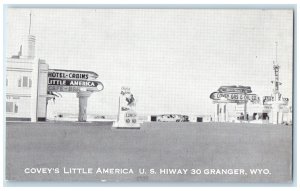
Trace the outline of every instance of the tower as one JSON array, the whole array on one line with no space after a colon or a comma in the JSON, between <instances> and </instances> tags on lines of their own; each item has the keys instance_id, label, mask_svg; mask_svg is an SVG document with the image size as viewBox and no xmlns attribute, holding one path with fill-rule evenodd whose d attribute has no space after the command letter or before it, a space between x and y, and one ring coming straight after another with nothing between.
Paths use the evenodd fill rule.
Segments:
<instances>
[{"instance_id":1,"label":"tower","mask_svg":"<svg viewBox=\"0 0 300 191\"><path fill-rule=\"evenodd\" d=\"M273 124L280 124L282 123L283 115L281 107L284 104L282 100L282 96L280 92L279 91L279 85L283 85L282 84L279 80L279 71L280 67L277 58L277 50L278 44L279 43L275 42L276 48L276 54L275 61L273 61L274 77L274 81L272 81L270 82L274 84L274 87L272 95L272 120Z\"/></svg>"},{"instance_id":2,"label":"tower","mask_svg":"<svg viewBox=\"0 0 300 191\"><path fill-rule=\"evenodd\" d=\"M280 67L277 59L277 50L278 44L279 43L275 42L276 46L276 56L275 61L273 61L274 78L274 81L272 81L270 82L274 84L273 94L274 100L272 101L280 101L281 99L281 95L279 91L279 85L283 85L282 84L279 80L279 71Z\"/></svg>"},{"instance_id":3,"label":"tower","mask_svg":"<svg viewBox=\"0 0 300 191\"><path fill-rule=\"evenodd\" d=\"M24 55L21 57L29 59L34 59L35 57L35 41L36 39L34 35L31 35L31 15L32 15L30 11L29 26L29 32L27 37L27 41L25 42L26 46L24 46Z\"/></svg>"}]
</instances>

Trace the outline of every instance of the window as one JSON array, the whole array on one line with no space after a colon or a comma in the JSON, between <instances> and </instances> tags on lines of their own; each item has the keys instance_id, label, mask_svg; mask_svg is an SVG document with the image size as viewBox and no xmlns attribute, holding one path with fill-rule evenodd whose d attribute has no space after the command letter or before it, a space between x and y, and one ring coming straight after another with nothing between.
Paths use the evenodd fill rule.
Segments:
<instances>
[{"instance_id":1,"label":"window","mask_svg":"<svg viewBox=\"0 0 300 191\"><path fill-rule=\"evenodd\" d=\"M23 76L23 87L28 87L28 77L27 76Z\"/></svg>"},{"instance_id":2,"label":"window","mask_svg":"<svg viewBox=\"0 0 300 191\"><path fill-rule=\"evenodd\" d=\"M18 87L32 87L32 80L27 76L22 76L24 77L20 77L18 80Z\"/></svg>"},{"instance_id":3,"label":"window","mask_svg":"<svg viewBox=\"0 0 300 191\"><path fill-rule=\"evenodd\" d=\"M21 86L22 79L20 77L18 80L18 87L22 87Z\"/></svg>"},{"instance_id":4,"label":"window","mask_svg":"<svg viewBox=\"0 0 300 191\"><path fill-rule=\"evenodd\" d=\"M15 104L14 109L14 113L18 113L18 106L19 105Z\"/></svg>"},{"instance_id":5,"label":"window","mask_svg":"<svg viewBox=\"0 0 300 191\"><path fill-rule=\"evenodd\" d=\"M7 101L6 104L6 112L14 113L12 112L17 113L18 113L18 104L11 101Z\"/></svg>"},{"instance_id":6,"label":"window","mask_svg":"<svg viewBox=\"0 0 300 191\"><path fill-rule=\"evenodd\" d=\"M6 112L13 112L13 102L6 102Z\"/></svg>"}]
</instances>

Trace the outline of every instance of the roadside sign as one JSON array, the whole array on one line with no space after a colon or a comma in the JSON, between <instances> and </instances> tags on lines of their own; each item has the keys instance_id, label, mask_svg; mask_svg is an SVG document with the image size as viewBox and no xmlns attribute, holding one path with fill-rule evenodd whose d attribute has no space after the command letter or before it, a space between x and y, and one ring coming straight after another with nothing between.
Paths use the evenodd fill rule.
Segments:
<instances>
[{"instance_id":1,"label":"roadside sign","mask_svg":"<svg viewBox=\"0 0 300 191\"><path fill-rule=\"evenodd\" d=\"M48 91L57 92L78 92L83 88L88 91L102 91L104 87L102 83L99 81L95 81L95 79L99 76L95 72L87 71L68 70L54 69L50 69L48 72Z\"/></svg>"},{"instance_id":2,"label":"roadside sign","mask_svg":"<svg viewBox=\"0 0 300 191\"><path fill-rule=\"evenodd\" d=\"M259 101L259 97L255 94L245 94L247 95L240 93L231 93L213 92L212 94L211 92L210 98L216 101L218 100L222 101L222 100L231 102L229 103L234 103L248 101L254 102L255 101Z\"/></svg>"},{"instance_id":3,"label":"roadside sign","mask_svg":"<svg viewBox=\"0 0 300 191\"><path fill-rule=\"evenodd\" d=\"M223 93L252 93L251 87L249 86L221 86L218 90L218 92Z\"/></svg>"},{"instance_id":4,"label":"roadside sign","mask_svg":"<svg viewBox=\"0 0 300 191\"><path fill-rule=\"evenodd\" d=\"M275 101L275 97L273 96L263 96L263 104L266 105L270 105ZM289 98L284 98L280 96L277 101L282 101L283 103L283 104L287 105L289 101Z\"/></svg>"},{"instance_id":5,"label":"roadside sign","mask_svg":"<svg viewBox=\"0 0 300 191\"><path fill-rule=\"evenodd\" d=\"M70 70L53 69L49 69L48 74L48 78L57 79L67 79L84 80L93 80L97 78L98 78L98 74L97 74L94 72L90 71L86 71Z\"/></svg>"},{"instance_id":6,"label":"roadside sign","mask_svg":"<svg viewBox=\"0 0 300 191\"><path fill-rule=\"evenodd\" d=\"M118 116L117 121L113 123L113 127L120 128L138 128L141 126L140 125L137 120L138 118L137 114L135 111L136 101L129 87L127 87L123 86L122 88L121 86L121 91L119 97L119 101Z\"/></svg>"}]
</instances>

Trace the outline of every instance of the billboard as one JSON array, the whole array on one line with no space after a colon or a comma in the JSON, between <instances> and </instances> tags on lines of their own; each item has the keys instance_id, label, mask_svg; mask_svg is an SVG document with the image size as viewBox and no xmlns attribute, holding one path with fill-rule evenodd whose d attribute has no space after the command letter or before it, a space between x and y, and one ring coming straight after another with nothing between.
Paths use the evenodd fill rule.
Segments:
<instances>
[{"instance_id":1,"label":"billboard","mask_svg":"<svg viewBox=\"0 0 300 191\"><path fill-rule=\"evenodd\" d=\"M94 73L96 72L89 71L85 71L71 70L53 69L49 69L48 73L48 77L50 78L61 79L69 79L86 80L93 80L97 78L98 78L98 74Z\"/></svg>"},{"instance_id":2,"label":"billboard","mask_svg":"<svg viewBox=\"0 0 300 191\"><path fill-rule=\"evenodd\" d=\"M121 93L120 91L119 101L118 116L117 120L113 125L113 127L122 128L138 128L140 127L140 123L139 125L137 119L137 114L135 110L136 102L136 100L131 92L130 88L125 86L121 87Z\"/></svg>"},{"instance_id":3,"label":"billboard","mask_svg":"<svg viewBox=\"0 0 300 191\"><path fill-rule=\"evenodd\" d=\"M234 103L244 103L248 101L255 102L260 102L260 97L255 94L253 94L250 86L221 86L218 90L218 92L214 92L210 94L210 99L211 99L215 102Z\"/></svg>"},{"instance_id":4,"label":"billboard","mask_svg":"<svg viewBox=\"0 0 300 191\"><path fill-rule=\"evenodd\" d=\"M247 94L235 93L231 93L223 92L225 93L219 92L213 92L212 94L211 92L210 98L214 100L220 100L220 101L225 99L226 101L235 103L237 102L252 101L250 102L258 101L261 99L255 94Z\"/></svg>"}]
</instances>

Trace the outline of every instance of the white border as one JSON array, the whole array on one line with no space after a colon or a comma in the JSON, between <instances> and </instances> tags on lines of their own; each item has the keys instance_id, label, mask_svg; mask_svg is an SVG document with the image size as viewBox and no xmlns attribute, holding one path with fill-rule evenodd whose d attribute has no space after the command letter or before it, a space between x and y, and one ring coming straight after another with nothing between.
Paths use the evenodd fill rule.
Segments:
<instances>
[{"instance_id":1,"label":"white border","mask_svg":"<svg viewBox=\"0 0 300 191\"><path fill-rule=\"evenodd\" d=\"M61 5L63 4L68 5L81 4L85 5L90 4L107 4L114 5L121 4L121 5L128 4L126 5L135 4L158 4L171 4L180 6L181 5L192 4L224 6L228 6L231 4L249 5L278 4L296 4L298 9L300 4L295 0L251 0L253 1L247 0L240 1L236 0L230 0L225 1L219 0L202 1L190 0L144 0L146 1L130 0L125 1L119 0L102 1L88 0L78 0L74 1L62 0L44 0L46 1L30 0L23 1L21 0L2 0L1 13L3 13L3 4L19 4L23 5L38 4L44 4L51 5L56 4ZM210 190L249 190L276 190L296 190L296 187L287 187L289 188L281 187L241 187L243 188L235 187L200 187L202 188L194 187L185 188L181 187L175 188L167 188L176 191L184 189L193 190L199 189ZM111 188L104 187L98 188L92 187L86 188L78 187L74 188L68 187L43 187L42 190L50 190L54 189L63 190L83 190L81 189L96 190L102 189L111 190L119 189L126 190L139 190L142 189L137 187L115 188ZM35 187L34 188L28 187L4 187L3 190L41 190L41 188ZM0 123L3 124L3 117L4 111L3 102L1 102L2 111L0 109ZM2 156L4 151L3 142L4 134L0 138L0 145ZM3 101L4 99L3 92L4 82L3 79L0 87L1 97ZM3 187L3 165L0 165L0 179L2 182ZM3 37L4 22L3 21L3 14L1 14L2 25L1 36ZM145 190L160 189L165 190L165 187L154 188L156 187L144 188ZM4 51L2 46L0 51L2 60L3 60ZM0 73L2 80L4 76L3 77L4 68L0 67L1 72ZM297 26L299 26L299 12L297 15ZM297 81L295 85L296 90L299 89L299 84ZM294 111L297 110L297 102L295 102ZM0 164L3 164L3 157L0 157ZM176 184L170 184L170 186L180 186ZM299 68L298 66L296 72L294 73L298 74ZM297 119L300 119L298 112L297 113ZM299 164L296 169L299 173ZM299 185L299 175L298 174L297 179ZM297 38L297 44L299 44L299 38ZM297 153L299 153L299 147L297 147ZM2 45L3 45L3 38L1 38ZM297 138L300 131L297 131ZM297 56L299 51L299 47L297 50Z\"/></svg>"}]
</instances>

